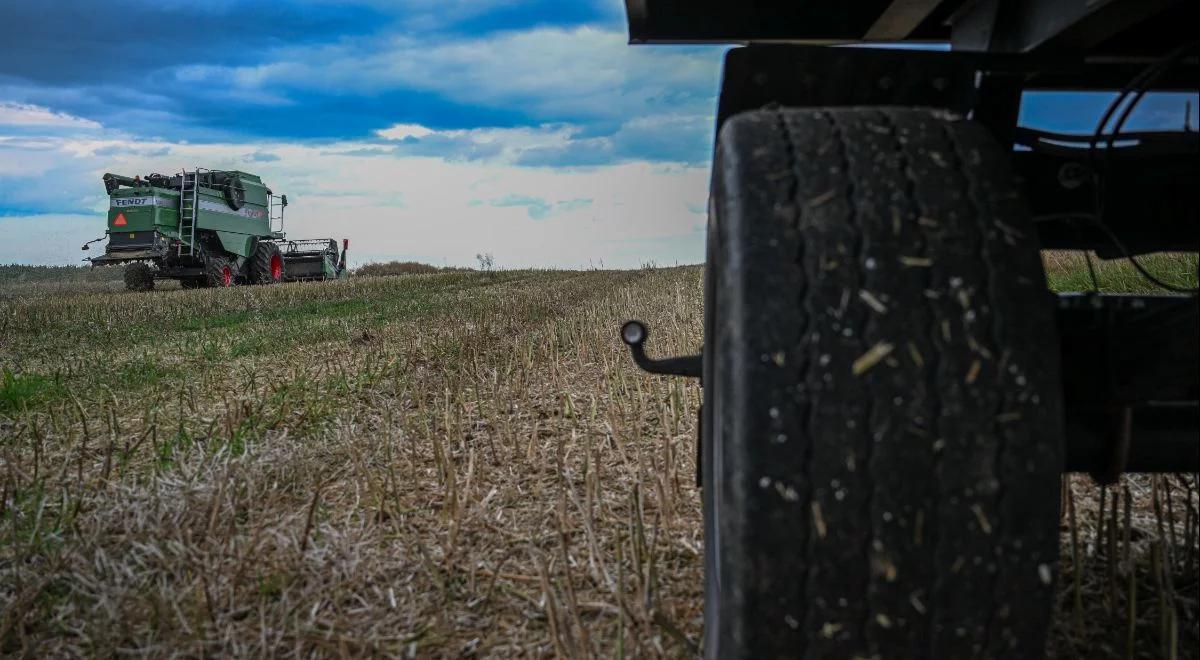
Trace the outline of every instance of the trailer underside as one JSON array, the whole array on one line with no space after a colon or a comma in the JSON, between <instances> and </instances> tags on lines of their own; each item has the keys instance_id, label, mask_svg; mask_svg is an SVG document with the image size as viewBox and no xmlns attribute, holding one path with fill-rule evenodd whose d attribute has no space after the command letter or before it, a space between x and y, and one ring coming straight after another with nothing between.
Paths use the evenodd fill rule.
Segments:
<instances>
[{"instance_id":1,"label":"trailer underside","mask_svg":"<svg viewBox=\"0 0 1200 660\"><path fill-rule=\"evenodd\" d=\"M750 44L727 52L717 115L717 130L736 114L767 107L909 106L940 108L984 124L1011 153L1012 167L1023 187L1043 249L1092 250L1101 258L1127 258L1154 252L1196 252L1200 247L1200 209L1194 183L1200 179L1200 140L1194 130L1123 131L1114 114L1106 127L1083 125L1077 134L1054 133L1017 125L1022 98L1028 92L1123 91L1130 97L1156 92L1196 92L1200 84L1200 59L1192 33L1200 8L1195 2L1119 0L1103 2L1036 0L1006 3L989 0L838 2L626 0L631 43L724 42ZM1068 469L1109 476L1122 470L1191 471L1198 469L1197 360L1196 296L1185 294L1123 298L1088 296L1086 313L1077 299L1063 299L1058 312L1063 348L1065 394L1068 402ZM815 44L881 42L943 42L950 50L891 48L832 48ZM1152 345L1138 360L1115 367L1112 354ZM1139 383L1141 388L1117 387L1076 391L1086 382ZM1170 323L1145 309L1169 309ZM1138 422L1130 426L1126 418L1136 407ZM1073 341L1080 337L1105 337L1106 341Z\"/></svg>"},{"instance_id":2,"label":"trailer underside","mask_svg":"<svg viewBox=\"0 0 1200 660\"><path fill-rule=\"evenodd\" d=\"M631 43L754 43L777 42L825 44L855 42L954 42L956 49L1010 53L1047 52L1091 52L1134 56L1158 53L1164 43L1178 43L1191 39L1198 14L1196 4L1180 0L1019 0L1001 3L997 0L866 0L861 2L766 0L625 0Z\"/></svg>"},{"instance_id":3,"label":"trailer underside","mask_svg":"<svg viewBox=\"0 0 1200 660\"><path fill-rule=\"evenodd\" d=\"M633 321L621 331L640 367L652 372L702 378L697 464L705 522L705 657L714 658L797 657L1041 657L1045 651L1059 546L1061 472L1085 472L1108 484L1124 472L1193 472L1200 469L1200 311L1196 290L1161 281L1139 263L1139 254L1200 251L1200 139L1188 122L1130 131L1128 117L1147 94L1200 89L1200 51L1193 35L1200 3L1170 0L924 0L812 1L626 0L631 43L742 43L726 54L717 118L707 240L703 354L653 361L641 349L649 331ZM1055 296L1045 289L1042 248L1091 251L1101 258L1125 258L1161 294L1116 296L1093 291ZM1103 115L1068 135L1018 123L1028 93L1107 91ZM924 48L828 47L873 42L940 43Z\"/></svg>"}]
</instances>

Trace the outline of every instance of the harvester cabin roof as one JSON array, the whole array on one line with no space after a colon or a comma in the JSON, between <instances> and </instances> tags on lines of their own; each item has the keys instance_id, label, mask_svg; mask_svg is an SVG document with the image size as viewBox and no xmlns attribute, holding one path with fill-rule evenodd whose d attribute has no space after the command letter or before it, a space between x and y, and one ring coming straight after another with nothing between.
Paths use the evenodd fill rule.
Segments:
<instances>
[{"instance_id":1,"label":"harvester cabin roof","mask_svg":"<svg viewBox=\"0 0 1200 660\"><path fill-rule=\"evenodd\" d=\"M1108 55L1151 55L1190 40L1200 11L1195 0L974 0L625 0L631 43L731 43L776 42L822 44L874 42L951 42L951 23L963 26L966 49L1008 52L1085 52ZM995 17L995 29L986 28L988 38L974 33L988 22L985 16ZM962 48L955 34L956 48Z\"/></svg>"},{"instance_id":2,"label":"harvester cabin roof","mask_svg":"<svg viewBox=\"0 0 1200 660\"><path fill-rule=\"evenodd\" d=\"M868 40L912 40L945 41L950 37L946 19L964 0L626 0L631 43L695 42L700 43L734 43L756 41L780 41L822 43L854 42Z\"/></svg>"}]
</instances>

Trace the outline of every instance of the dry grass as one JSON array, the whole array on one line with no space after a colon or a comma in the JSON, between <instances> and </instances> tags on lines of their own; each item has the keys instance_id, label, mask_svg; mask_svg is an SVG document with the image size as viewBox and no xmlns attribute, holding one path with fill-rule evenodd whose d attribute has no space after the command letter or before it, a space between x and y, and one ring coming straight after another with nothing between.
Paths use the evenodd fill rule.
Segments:
<instances>
[{"instance_id":1,"label":"dry grass","mask_svg":"<svg viewBox=\"0 0 1200 660\"><path fill-rule=\"evenodd\" d=\"M95 291L50 294L32 283L0 289L0 599L0 653L15 655L145 655L687 656L695 654L701 630L702 574L699 498L693 485L696 384L637 372L615 335L621 320L639 316L653 328L653 353L691 353L701 342L700 268L636 271L457 273L354 278L340 282L136 294ZM1138 602L1134 630L1139 656L1154 657L1173 643L1180 657L1195 657L1197 496L1192 478L1164 482L1130 479L1114 525L1099 531L1099 490L1083 478L1072 479L1075 527L1064 517L1064 576L1054 649L1059 656L1125 657L1126 602Z\"/></svg>"},{"instance_id":2,"label":"dry grass","mask_svg":"<svg viewBox=\"0 0 1200 660\"><path fill-rule=\"evenodd\" d=\"M1059 658L1196 658L1200 652L1197 563L1197 480L1195 475L1127 475L1114 485L1102 489L1084 474L1064 477L1063 506L1063 538L1058 605L1051 650Z\"/></svg>"},{"instance_id":3,"label":"dry grass","mask_svg":"<svg viewBox=\"0 0 1200 660\"><path fill-rule=\"evenodd\" d=\"M34 266L11 264L0 264L0 305L8 298L17 296L28 297L39 295L70 295L86 292L115 292L124 290L122 266L114 266L93 268L89 266ZM177 288L177 284L171 282L171 286Z\"/></svg>"},{"instance_id":4,"label":"dry grass","mask_svg":"<svg viewBox=\"0 0 1200 660\"><path fill-rule=\"evenodd\" d=\"M687 654L695 639L701 607L699 514L691 483L696 385L637 374L616 340L617 323L628 314L642 315L655 327L658 351L694 350L700 331L699 270L679 269L647 273L527 273L424 275L259 288L9 299L0 317L0 359L13 370L8 397L1 399L4 497L0 638L7 653L106 655L129 651L194 655L431 654L534 655Z\"/></svg>"},{"instance_id":5,"label":"dry grass","mask_svg":"<svg viewBox=\"0 0 1200 660\"><path fill-rule=\"evenodd\" d=\"M391 261L387 262L374 262L365 264L353 270L355 275L364 276L380 276L414 274L423 274L448 271L458 271L469 270L461 268L439 267L423 263L410 261Z\"/></svg>"}]
</instances>

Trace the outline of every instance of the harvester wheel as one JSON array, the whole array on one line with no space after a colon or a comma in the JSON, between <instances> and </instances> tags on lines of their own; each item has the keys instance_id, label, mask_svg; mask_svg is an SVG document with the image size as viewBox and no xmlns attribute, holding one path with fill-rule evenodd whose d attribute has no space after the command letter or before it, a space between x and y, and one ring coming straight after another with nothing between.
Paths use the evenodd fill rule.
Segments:
<instances>
[{"instance_id":1,"label":"harvester wheel","mask_svg":"<svg viewBox=\"0 0 1200 660\"><path fill-rule=\"evenodd\" d=\"M245 187L239 176L234 175L230 175L225 179L224 191L224 195L227 205L233 210L239 210L244 206L245 200Z\"/></svg>"},{"instance_id":2,"label":"harvester wheel","mask_svg":"<svg viewBox=\"0 0 1200 660\"><path fill-rule=\"evenodd\" d=\"M281 252L277 244L268 241L258 242L253 255L250 267L250 274L251 282L258 284L271 284L283 282L284 264Z\"/></svg>"},{"instance_id":3,"label":"harvester wheel","mask_svg":"<svg viewBox=\"0 0 1200 660\"><path fill-rule=\"evenodd\" d=\"M153 290L154 286L154 277L152 269L148 264L140 262L135 262L125 266L123 274L124 282L127 290L143 292Z\"/></svg>"},{"instance_id":4,"label":"harvester wheel","mask_svg":"<svg viewBox=\"0 0 1200 660\"><path fill-rule=\"evenodd\" d=\"M235 285L237 276L236 269L231 261L225 257L215 256L210 256L205 261L205 279L209 287L230 287Z\"/></svg>"},{"instance_id":5,"label":"harvester wheel","mask_svg":"<svg viewBox=\"0 0 1200 660\"><path fill-rule=\"evenodd\" d=\"M721 129L716 157L708 265L703 485L706 529L706 651L708 658L817 657L1041 657L1051 616L1057 558L1062 419L1052 298L1046 288L1033 227L1002 151L981 126L934 111L894 108L758 110L732 118Z\"/></svg>"}]
</instances>

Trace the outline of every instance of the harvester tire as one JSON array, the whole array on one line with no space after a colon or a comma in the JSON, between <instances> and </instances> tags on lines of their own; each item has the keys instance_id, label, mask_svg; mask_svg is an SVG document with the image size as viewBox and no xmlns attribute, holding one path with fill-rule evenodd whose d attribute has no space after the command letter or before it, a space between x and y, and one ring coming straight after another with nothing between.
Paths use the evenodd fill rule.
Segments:
<instances>
[{"instance_id":1,"label":"harvester tire","mask_svg":"<svg viewBox=\"0 0 1200 660\"><path fill-rule=\"evenodd\" d=\"M251 259L250 270L250 281L255 284L274 284L282 282L284 277L284 263L281 252L277 244L267 241L262 241L257 244Z\"/></svg>"},{"instance_id":2,"label":"harvester tire","mask_svg":"<svg viewBox=\"0 0 1200 660\"><path fill-rule=\"evenodd\" d=\"M229 259L219 256L211 256L206 258L205 263L205 280L208 287L230 287L236 285L237 274L237 270L234 264Z\"/></svg>"},{"instance_id":3,"label":"harvester tire","mask_svg":"<svg viewBox=\"0 0 1200 660\"><path fill-rule=\"evenodd\" d=\"M224 196L227 204L231 209L236 211L241 209L245 202L245 187L239 176L234 175L230 175L225 179L224 186Z\"/></svg>"},{"instance_id":4,"label":"harvester tire","mask_svg":"<svg viewBox=\"0 0 1200 660\"><path fill-rule=\"evenodd\" d=\"M154 277L152 269L148 264L140 262L135 262L125 266L123 273L124 284L127 290L143 292L154 290Z\"/></svg>"},{"instance_id":5,"label":"harvester tire","mask_svg":"<svg viewBox=\"0 0 1200 660\"><path fill-rule=\"evenodd\" d=\"M1046 288L1035 231L1009 169L1007 155L981 126L935 111L895 107L760 110L735 116L722 127L718 140L708 241L702 476L706 537L705 655L710 658L991 657L1042 657L1052 608L1057 557L1063 420L1053 299Z\"/></svg>"}]
</instances>

